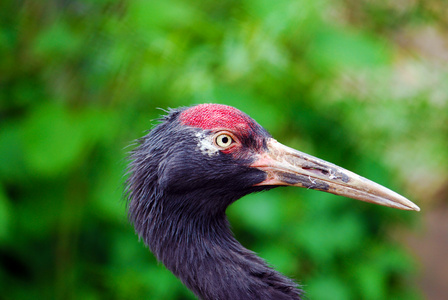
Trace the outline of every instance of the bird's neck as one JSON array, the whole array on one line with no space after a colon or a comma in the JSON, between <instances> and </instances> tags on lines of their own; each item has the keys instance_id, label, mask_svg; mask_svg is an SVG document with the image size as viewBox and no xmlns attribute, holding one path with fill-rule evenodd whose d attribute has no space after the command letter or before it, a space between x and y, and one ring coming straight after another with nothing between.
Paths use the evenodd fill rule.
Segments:
<instances>
[{"instance_id":1,"label":"bird's neck","mask_svg":"<svg viewBox=\"0 0 448 300\"><path fill-rule=\"evenodd\" d=\"M231 231L224 211L211 215L204 214L190 215L183 210L179 210L177 215L171 210L169 214L165 214L160 208L154 208L144 230L143 238L157 258L163 262L168 269L181 279L183 283L202 299L300 299L301 291L294 282L271 268L261 259L252 252L243 247L234 237Z\"/></svg>"}]
</instances>

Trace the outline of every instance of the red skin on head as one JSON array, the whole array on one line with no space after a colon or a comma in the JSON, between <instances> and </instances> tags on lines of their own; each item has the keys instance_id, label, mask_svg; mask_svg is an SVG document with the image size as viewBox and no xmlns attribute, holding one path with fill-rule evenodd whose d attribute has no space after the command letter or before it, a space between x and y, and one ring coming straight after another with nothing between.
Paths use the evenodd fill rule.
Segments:
<instances>
[{"instance_id":1,"label":"red skin on head","mask_svg":"<svg viewBox=\"0 0 448 300\"><path fill-rule=\"evenodd\" d=\"M184 125L192 126L206 130L211 130L213 131L226 129L238 134L250 132L256 123L249 117L236 108L230 106L218 104L201 104L190 108L181 113L180 120Z\"/></svg>"}]
</instances>

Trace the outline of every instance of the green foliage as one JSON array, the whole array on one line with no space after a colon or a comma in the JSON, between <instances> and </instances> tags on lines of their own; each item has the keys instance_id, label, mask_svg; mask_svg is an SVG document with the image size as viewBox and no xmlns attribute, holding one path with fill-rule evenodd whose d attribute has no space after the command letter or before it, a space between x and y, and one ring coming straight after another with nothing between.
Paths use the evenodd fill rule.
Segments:
<instances>
[{"instance_id":1,"label":"green foliage","mask_svg":"<svg viewBox=\"0 0 448 300\"><path fill-rule=\"evenodd\" d=\"M128 146L154 124L161 111L156 109L206 102L217 102L236 106L253 117L283 143L341 165L385 185L406 193L406 176L425 167L442 174L447 163L448 106L442 96L447 90L445 70L439 69L435 75L417 77L418 84L411 84L401 77L398 64L416 65L413 57L402 52L394 37L398 30L426 23L434 27L441 21L423 5L407 10L395 10L379 1L361 1L354 9L351 1L183 1L19 1L5 0L0 5L0 287L4 299L193 299L193 295L153 257L137 238L127 221L122 191ZM418 215L365 204L323 193L289 188L248 196L230 207L228 213L234 232L243 245L256 251L271 264L303 284L311 299L419 299L414 286L415 262L390 235L390 230L400 226L410 226Z\"/></svg>"}]
</instances>

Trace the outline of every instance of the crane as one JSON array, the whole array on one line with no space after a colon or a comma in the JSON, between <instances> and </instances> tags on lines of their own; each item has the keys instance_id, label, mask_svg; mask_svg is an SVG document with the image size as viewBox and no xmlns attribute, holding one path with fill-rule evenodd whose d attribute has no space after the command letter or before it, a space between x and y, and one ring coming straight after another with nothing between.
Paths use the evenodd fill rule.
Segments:
<instances>
[{"instance_id":1,"label":"crane","mask_svg":"<svg viewBox=\"0 0 448 300\"><path fill-rule=\"evenodd\" d=\"M266 262L251 251L243 247L233 236L225 213L228 206L243 196L255 192L268 190L278 186L294 186L317 190L399 209L419 211L419 207L407 199L380 185L333 164L288 147L276 141L266 130L250 117L234 107L218 104L201 104L196 106L171 109L149 133L138 141L138 146L131 152L125 191L129 218L138 235L161 262L201 299L209 300L244 299L301 299L304 293L298 284L268 266Z\"/></svg>"}]
</instances>

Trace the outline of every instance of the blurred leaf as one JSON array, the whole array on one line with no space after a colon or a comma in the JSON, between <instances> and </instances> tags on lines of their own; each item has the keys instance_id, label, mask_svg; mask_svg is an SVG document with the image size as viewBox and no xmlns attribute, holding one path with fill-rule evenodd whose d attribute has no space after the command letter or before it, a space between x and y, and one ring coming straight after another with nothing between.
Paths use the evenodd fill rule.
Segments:
<instances>
[{"instance_id":1,"label":"blurred leaf","mask_svg":"<svg viewBox=\"0 0 448 300\"><path fill-rule=\"evenodd\" d=\"M111 221L123 218L123 213L125 209L125 203L122 197L122 191L120 188L122 185L124 170L125 168L124 163L119 164L120 158L115 155L109 155L116 159L108 158L109 165L105 165L98 161L96 163L102 167L100 172L95 172L95 175L98 177L92 190L92 195L94 203L92 209L99 218L110 219ZM114 201L110 200L114 199Z\"/></svg>"},{"instance_id":2,"label":"blurred leaf","mask_svg":"<svg viewBox=\"0 0 448 300\"><path fill-rule=\"evenodd\" d=\"M368 262L364 263L356 269L356 274L355 279L359 282L360 286L360 290L364 291L367 299L385 299L386 293L386 273L381 270L377 265L376 267L376 261L372 262Z\"/></svg>"},{"instance_id":3,"label":"blurred leaf","mask_svg":"<svg viewBox=\"0 0 448 300\"><path fill-rule=\"evenodd\" d=\"M273 197L274 196L263 193L259 193L261 194L249 195L240 200L237 204L234 204L229 212L233 217L241 220L255 232L263 233L263 235L268 235L273 233L281 227L281 218L282 214L280 209L276 202L280 200Z\"/></svg>"},{"instance_id":4,"label":"blurred leaf","mask_svg":"<svg viewBox=\"0 0 448 300\"><path fill-rule=\"evenodd\" d=\"M272 242L266 244L262 249L260 249L258 254L262 257L267 261L269 265L273 266L273 268L287 275L290 274L294 274L298 264L300 263L294 253L285 247L278 247L278 244L270 238L265 237Z\"/></svg>"},{"instance_id":5,"label":"blurred leaf","mask_svg":"<svg viewBox=\"0 0 448 300\"><path fill-rule=\"evenodd\" d=\"M350 253L362 245L365 233L365 226L359 216L353 213L349 212L340 213L340 208L344 202L338 202L339 198L331 195L317 192L313 192L309 196L311 199L311 210L308 210L301 220L296 223L297 229L295 238L300 246L301 250L305 251L316 261L324 265L328 264L337 254Z\"/></svg>"},{"instance_id":6,"label":"blurred leaf","mask_svg":"<svg viewBox=\"0 0 448 300\"><path fill-rule=\"evenodd\" d=\"M310 299L319 300L325 300L338 299L343 300L350 299L354 299L350 292L350 288L343 282L337 278L330 276L321 276L309 281L307 285L308 294Z\"/></svg>"},{"instance_id":7,"label":"blurred leaf","mask_svg":"<svg viewBox=\"0 0 448 300\"><path fill-rule=\"evenodd\" d=\"M86 140L86 133L82 129L82 124L77 124L66 110L56 105L52 105L48 104L40 107L34 111L28 120L24 128L23 139L25 155L25 159L29 165L35 172L52 176L60 172L64 172L73 167L76 161L82 153L83 147Z\"/></svg>"},{"instance_id":8,"label":"blurred leaf","mask_svg":"<svg viewBox=\"0 0 448 300\"><path fill-rule=\"evenodd\" d=\"M3 244L6 239L10 233L11 229L11 223L10 225L11 218L11 214L12 210L9 203L9 200L3 189L3 188L0 184L0 244Z\"/></svg>"},{"instance_id":9,"label":"blurred leaf","mask_svg":"<svg viewBox=\"0 0 448 300\"><path fill-rule=\"evenodd\" d=\"M359 68L370 68L389 63L391 54L385 44L374 38L363 33L354 33L347 30L339 30L336 28L326 28L326 30L317 32L308 52L309 57L315 65L324 69L329 68L335 70L339 68L348 68L352 67Z\"/></svg>"},{"instance_id":10,"label":"blurred leaf","mask_svg":"<svg viewBox=\"0 0 448 300\"><path fill-rule=\"evenodd\" d=\"M19 124L13 123L11 124L3 125L0 131L0 155L3 159L1 164L0 162L0 175L3 180L8 181L17 181L22 180L26 173L25 162L23 147L23 143L21 137L21 129Z\"/></svg>"},{"instance_id":11,"label":"blurred leaf","mask_svg":"<svg viewBox=\"0 0 448 300\"><path fill-rule=\"evenodd\" d=\"M159 1L149 2L141 0L139 1L134 1L130 4L127 14L128 18L138 27L142 29L145 28L150 28L155 29L160 26L160 27L165 26L169 28L176 26L183 26L188 24L194 20L197 16L195 13L194 6L185 4L181 1L175 0L168 2Z\"/></svg>"},{"instance_id":12,"label":"blurred leaf","mask_svg":"<svg viewBox=\"0 0 448 300\"><path fill-rule=\"evenodd\" d=\"M74 32L69 26L69 25L61 20L60 22L55 22L45 30L42 30L37 38L33 49L35 53L39 56L44 58L53 60L58 58L62 58L69 57L78 51L79 51L82 44L82 38L74 33Z\"/></svg>"}]
</instances>

